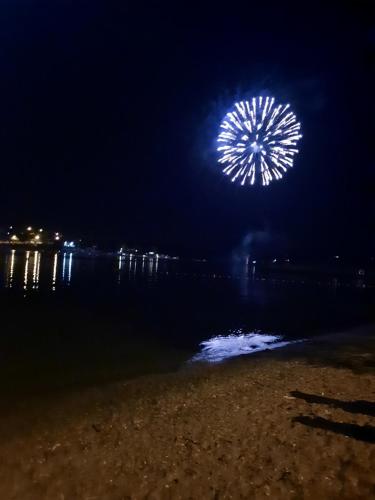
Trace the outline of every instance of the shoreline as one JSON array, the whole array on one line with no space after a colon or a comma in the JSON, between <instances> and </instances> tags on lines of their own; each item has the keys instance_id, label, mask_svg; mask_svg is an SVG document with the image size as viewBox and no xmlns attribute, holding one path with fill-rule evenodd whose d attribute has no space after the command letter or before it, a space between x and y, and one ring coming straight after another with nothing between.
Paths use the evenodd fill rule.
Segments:
<instances>
[{"instance_id":1,"label":"shoreline","mask_svg":"<svg viewBox=\"0 0 375 500\"><path fill-rule=\"evenodd\" d=\"M113 499L132 498L368 498L375 492L375 459L375 327L368 327L311 339L306 343L293 344L280 349L239 357L220 364L187 366L177 372L144 376L56 395L26 399L1 413L0 445L2 457L0 498L30 499L57 498Z\"/></svg>"}]
</instances>

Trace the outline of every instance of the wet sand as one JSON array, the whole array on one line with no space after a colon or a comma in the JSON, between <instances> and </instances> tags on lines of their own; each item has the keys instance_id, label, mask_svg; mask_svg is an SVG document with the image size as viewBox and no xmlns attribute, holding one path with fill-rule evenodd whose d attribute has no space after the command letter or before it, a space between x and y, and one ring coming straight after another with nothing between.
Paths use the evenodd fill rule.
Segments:
<instances>
[{"instance_id":1,"label":"wet sand","mask_svg":"<svg viewBox=\"0 0 375 500\"><path fill-rule=\"evenodd\" d=\"M176 373L150 376L73 391L2 402L0 417L0 499L7 499L166 499L239 498L344 499L375 498L375 335L363 337L352 333L317 339L313 342L248 356L218 365L188 367Z\"/></svg>"}]
</instances>

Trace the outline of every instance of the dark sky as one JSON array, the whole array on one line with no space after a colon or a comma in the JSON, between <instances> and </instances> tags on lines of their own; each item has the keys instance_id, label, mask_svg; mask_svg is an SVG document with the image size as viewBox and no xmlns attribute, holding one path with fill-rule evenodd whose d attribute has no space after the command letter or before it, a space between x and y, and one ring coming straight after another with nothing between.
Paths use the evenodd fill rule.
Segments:
<instances>
[{"instance_id":1,"label":"dark sky","mask_svg":"<svg viewBox=\"0 0 375 500\"><path fill-rule=\"evenodd\" d=\"M210 3L97 1L30 1L8 0L0 3L0 98L1 102L0 153L1 171L0 224L38 224L108 243L123 241L135 245L152 245L161 250L193 255L226 254L256 232L269 235L268 244L277 246L281 240L290 253L369 253L373 240L374 197L373 152L374 137L373 74L375 33L371 2L297 2ZM231 184L217 166L214 145L220 120L235 99L259 94L268 92L278 100L290 102L302 125L303 137L294 169L281 181L266 188L248 188Z\"/></svg>"}]
</instances>

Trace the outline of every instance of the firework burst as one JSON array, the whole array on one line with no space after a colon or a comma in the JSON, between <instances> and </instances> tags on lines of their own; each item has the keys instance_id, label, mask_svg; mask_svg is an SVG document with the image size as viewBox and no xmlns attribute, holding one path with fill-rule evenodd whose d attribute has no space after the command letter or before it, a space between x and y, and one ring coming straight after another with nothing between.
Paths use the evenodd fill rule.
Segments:
<instances>
[{"instance_id":1,"label":"firework burst","mask_svg":"<svg viewBox=\"0 0 375 500\"><path fill-rule=\"evenodd\" d=\"M290 109L290 105L276 105L274 98L260 96L247 101L236 102L232 110L224 117L220 127L221 129L218 138L219 163L224 166L223 172L230 177L232 182L238 181L243 185L247 184L252 185L260 178L263 186L267 185L273 180L281 179L286 171L293 166L294 155L298 153L297 142L302 137L300 133L301 125L297 121L296 117Z\"/></svg>"}]
</instances>

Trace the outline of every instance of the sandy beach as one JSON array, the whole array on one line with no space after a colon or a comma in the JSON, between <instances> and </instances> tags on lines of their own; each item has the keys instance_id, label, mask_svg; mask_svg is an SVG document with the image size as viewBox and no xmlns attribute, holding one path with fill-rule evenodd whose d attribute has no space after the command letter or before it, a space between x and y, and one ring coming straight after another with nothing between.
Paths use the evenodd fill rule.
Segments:
<instances>
[{"instance_id":1,"label":"sandy beach","mask_svg":"<svg viewBox=\"0 0 375 500\"><path fill-rule=\"evenodd\" d=\"M169 499L267 498L304 499L375 499L375 336L356 336L352 334L315 339L311 342L240 358L221 364L188 366L176 373L153 375L72 391L3 402L0 419L1 466L0 471L0 499L7 499Z\"/></svg>"}]
</instances>

